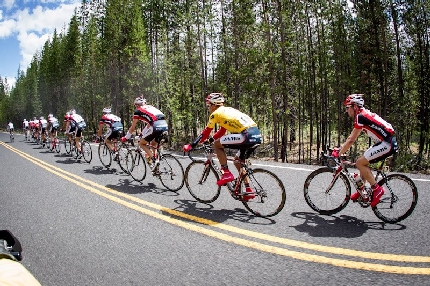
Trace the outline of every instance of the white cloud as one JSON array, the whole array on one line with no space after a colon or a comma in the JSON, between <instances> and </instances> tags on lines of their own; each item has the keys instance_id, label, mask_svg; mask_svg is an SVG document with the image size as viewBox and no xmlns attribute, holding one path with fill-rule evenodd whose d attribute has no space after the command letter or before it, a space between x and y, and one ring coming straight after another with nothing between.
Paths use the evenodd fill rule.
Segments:
<instances>
[{"instance_id":1,"label":"white cloud","mask_svg":"<svg viewBox=\"0 0 430 286\"><path fill-rule=\"evenodd\" d=\"M49 9L39 5L32 9L25 8L14 12L7 16L0 9L0 39L12 36L16 36L19 42L21 57L20 68L25 71L32 60L37 51L41 50L45 42L52 36L56 28L58 34L66 32L70 20L74 13L75 8L79 7L80 0L65 1L53 0L46 0L38 3L63 3L55 8ZM10 10L14 5L14 0L3 0L3 6Z\"/></svg>"}]
</instances>

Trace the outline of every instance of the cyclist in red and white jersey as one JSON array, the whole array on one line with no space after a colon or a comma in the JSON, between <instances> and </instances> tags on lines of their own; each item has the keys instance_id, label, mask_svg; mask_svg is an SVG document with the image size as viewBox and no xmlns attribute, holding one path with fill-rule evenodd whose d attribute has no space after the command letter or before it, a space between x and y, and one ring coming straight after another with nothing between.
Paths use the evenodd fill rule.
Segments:
<instances>
[{"instance_id":1,"label":"cyclist in red and white jersey","mask_svg":"<svg viewBox=\"0 0 430 286\"><path fill-rule=\"evenodd\" d=\"M368 181L372 188L373 194L370 206L374 207L378 204L385 191L382 187L378 185L368 165L382 160L399 151L393 127L386 121L376 114L364 108L364 100L362 94L351 94L344 100L344 105L349 116L354 119L354 127L346 141L340 148L333 151L332 155L336 157L343 155L351 147L362 132L366 133L376 144L367 149L361 157L357 159L356 166L364 182ZM356 201L361 195L357 192L351 195L351 200Z\"/></svg>"},{"instance_id":2,"label":"cyclist in red and white jersey","mask_svg":"<svg viewBox=\"0 0 430 286\"><path fill-rule=\"evenodd\" d=\"M159 163L154 154L150 148L146 146L149 142L152 146L156 147L156 143L155 139L159 138L164 132L168 131L168 126L166 121L165 116L160 110L155 107L151 105L146 104L146 99L142 96L135 98L134 104L136 109L134 113L133 118L132 124L127 133L126 136L122 137L120 141L125 142L131 138L133 132L135 131L136 125L139 121L145 122L146 124L142 131L142 137L139 142L140 147L145 151L148 156L148 163L152 171Z\"/></svg>"},{"instance_id":3,"label":"cyclist in red and white jersey","mask_svg":"<svg viewBox=\"0 0 430 286\"><path fill-rule=\"evenodd\" d=\"M69 133L73 133L72 129L69 126L73 128L74 125L74 129L75 139L75 145L78 151L78 159L82 158L82 154L80 140L83 131L86 127L86 124L82 116L76 113L75 109L71 109L69 112L69 116L67 124L67 129L69 129Z\"/></svg>"},{"instance_id":4,"label":"cyclist in red and white jersey","mask_svg":"<svg viewBox=\"0 0 430 286\"><path fill-rule=\"evenodd\" d=\"M39 119L39 124L41 135L42 143L43 147L45 146L47 138L46 137L47 130L48 124L48 122L42 115Z\"/></svg>"},{"instance_id":5,"label":"cyclist in red and white jersey","mask_svg":"<svg viewBox=\"0 0 430 286\"><path fill-rule=\"evenodd\" d=\"M97 134L98 138L100 138L102 134L104 124L105 125L107 125L108 129L106 133L105 134L105 143L111 152L115 151L114 150L114 146L112 144L111 140L114 139L119 139L123 133L123 125L121 122L121 118L113 114L111 114L111 108L106 106L103 110L103 115L99 123L99 128ZM118 152L114 153L114 158L117 159Z\"/></svg>"}]
</instances>

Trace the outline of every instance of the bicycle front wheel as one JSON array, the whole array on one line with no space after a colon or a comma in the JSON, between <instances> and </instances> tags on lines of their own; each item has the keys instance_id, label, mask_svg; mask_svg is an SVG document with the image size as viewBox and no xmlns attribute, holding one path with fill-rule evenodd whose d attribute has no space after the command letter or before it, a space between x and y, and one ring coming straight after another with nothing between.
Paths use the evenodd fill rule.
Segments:
<instances>
[{"instance_id":1,"label":"bicycle front wheel","mask_svg":"<svg viewBox=\"0 0 430 286\"><path fill-rule=\"evenodd\" d=\"M129 150L127 154L126 159L127 168L128 172L135 181L140 182L144 180L146 176L146 164L144 159L142 155L139 151L131 150Z\"/></svg>"},{"instance_id":2,"label":"bicycle front wheel","mask_svg":"<svg viewBox=\"0 0 430 286\"><path fill-rule=\"evenodd\" d=\"M307 178L304 185L304 195L306 203L315 211L321 214L326 215L334 214L344 209L350 200L351 191L351 187L347 176L342 173L334 180L334 174L331 168L323 167L312 172Z\"/></svg>"},{"instance_id":3,"label":"bicycle front wheel","mask_svg":"<svg viewBox=\"0 0 430 286\"><path fill-rule=\"evenodd\" d=\"M166 188L171 191L177 191L183 187L184 183L184 172L183 168L181 164L177 158L170 154L163 154L160 158L159 165L157 169L153 172L154 176L157 176L160 180L162 184Z\"/></svg>"},{"instance_id":4,"label":"bicycle front wheel","mask_svg":"<svg viewBox=\"0 0 430 286\"><path fill-rule=\"evenodd\" d=\"M217 185L217 181L219 180L219 176L211 164L207 164L203 161L194 161L185 169L185 184L190 194L198 201L204 203L210 203L214 201L219 197L220 193L221 187Z\"/></svg>"},{"instance_id":5,"label":"bicycle front wheel","mask_svg":"<svg viewBox=\"0 0 430 286\"><path fill-rule=\"evenodd\" d=\"M384 188L385 192L377 206L372 209L378 218L387 223L396 223L401 221L408 217L413 211L417 203L418 197L418 191L413 181L407 176L400 174L391 174L377 183Z\"/></svg>"},{"instance_id":6,"label":"bicycle front wheel","mask_svg":"<svg viewBox=\"0 0 430 286\"><path fill-rule=\"evenodd\" d=\"M250 187L255 193L255 197L247 201L242 199L242 202L246 209L255 215L261 217L270 217L279 213L284 207L286 198L286 194L284 186L281 180L273 173L264 169L254 169L248 175ZM241 190L245 189L243 184ZM241 183L244 183L243 179Z\"/></svg>"},{"instance_id":7,"label":"bicycle front wheel","mask_svg":"<svg viewBox=\"0 0 430 286\"><path fill-rule=\"evenodd\" d=\"M105 168L109 168L111 164L112 158L111 153L109 149L105 143L101 142L99 145L98 149L98 153L100 161Z\"/></svg>"},{"instance_id":8,"label":"bicycle front wheel","mask_svg":"<svg viewBox=\"0 0 430 286\"><path fill-rule=\"evenodd\" d=\"M118 160L117 162L123 172L129 174L129 172L127 166L128 166L127 159L128 149L125 145L119 144L118 145Z\"/></svg>"},{"instance_id":9,"label":"bicycle front wheel","mask_svg":"<svg viewBox=\"0 0 430 286\"><path fill-rule=\"evenodd\" d=\"M81 145L81 149L84 160L88 163L90 163L92 159L92 151L90 143L87 141L82 141Z\"/></svg>"}]
</instances>

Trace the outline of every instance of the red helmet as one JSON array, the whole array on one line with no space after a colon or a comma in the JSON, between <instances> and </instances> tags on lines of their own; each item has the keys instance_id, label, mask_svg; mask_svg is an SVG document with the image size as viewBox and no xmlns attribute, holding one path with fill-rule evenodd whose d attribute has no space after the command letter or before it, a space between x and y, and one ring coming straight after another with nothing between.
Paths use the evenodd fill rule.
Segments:
<instances>
[{"instance_id":1,"label":"red helmet","mask_svg":"<svg viewBox=\"0 0 430 286\"><path fill-rule=\"evenodd\" d=\"M354 104L355 104L360 108L364 106L364 99L362 98L363 94L351 94L346 98L344 102L344 106L348 106Z\"/></svg>"}]
</instances>

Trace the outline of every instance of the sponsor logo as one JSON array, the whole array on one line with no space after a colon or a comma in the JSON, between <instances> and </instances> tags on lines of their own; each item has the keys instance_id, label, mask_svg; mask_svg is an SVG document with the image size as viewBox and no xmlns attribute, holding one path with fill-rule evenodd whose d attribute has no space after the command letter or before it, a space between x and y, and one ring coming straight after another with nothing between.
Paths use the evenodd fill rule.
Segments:
<instances>
[{"instance_id":1,"label":"sponsor logo","mask_svg":"<svg viewBox=\"0 0 430 286\"><path fill-rule=\"evenodd\" d=\"M371 157L372 157L377 154L387 150L389 149L385 146L384 147L375 151L371 152Z\"/></svg>"},{"instance_id":2,"label":"sponsor logo","mask_svg":"<svg viewBox=\"0 0 430 286\"><path fill-rule=\"evenodd\" d=\"M387 133L380 127L374 124L371 124L370 127L375 130L380 132L384 137L387 137Z\"/></svg>"}]
</instances>

